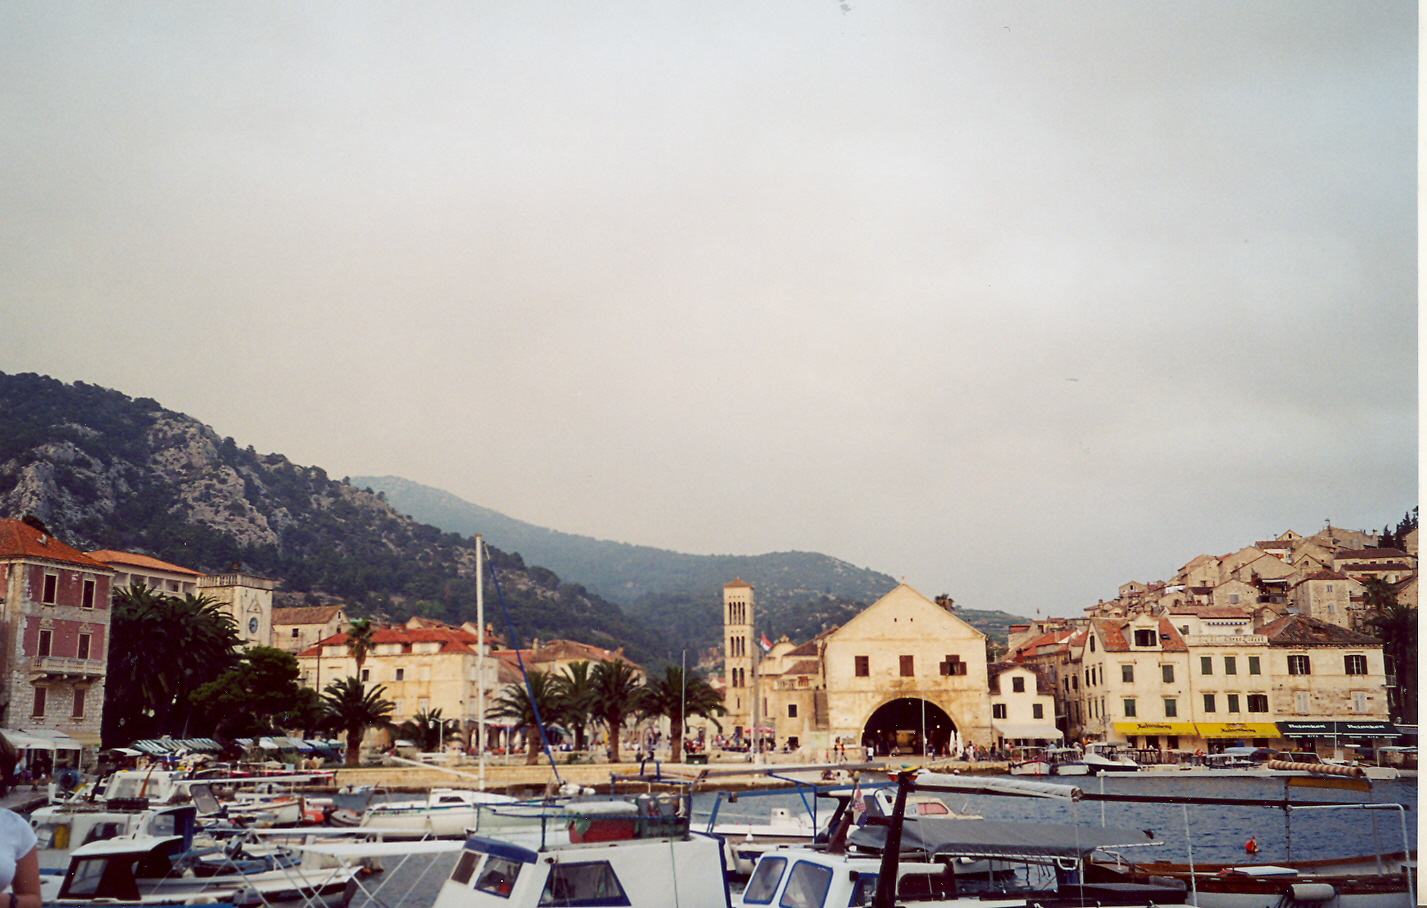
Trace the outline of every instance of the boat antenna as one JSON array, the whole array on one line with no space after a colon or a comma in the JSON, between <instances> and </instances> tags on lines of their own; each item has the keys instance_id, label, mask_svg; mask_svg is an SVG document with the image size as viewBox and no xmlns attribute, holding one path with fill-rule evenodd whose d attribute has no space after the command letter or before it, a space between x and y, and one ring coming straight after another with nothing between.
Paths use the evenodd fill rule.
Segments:
<instances>
[{"instance_id":1,"label":"boat antenna","mask_svg":"<svg viewBox=\"0 0 1427 908\"><path fill-rule=\"evenodd\" d=\"M491 580L506 623L508 637L515 652L523 683L540 738L543 751L554 775L557 787L563 785L556 761L551 750L545 728L521 653L519 639L514 628L508 607L505 602L494 564L491 561ZM489 560L488 550L486 556Z\"/></svg>"}]
</instances>

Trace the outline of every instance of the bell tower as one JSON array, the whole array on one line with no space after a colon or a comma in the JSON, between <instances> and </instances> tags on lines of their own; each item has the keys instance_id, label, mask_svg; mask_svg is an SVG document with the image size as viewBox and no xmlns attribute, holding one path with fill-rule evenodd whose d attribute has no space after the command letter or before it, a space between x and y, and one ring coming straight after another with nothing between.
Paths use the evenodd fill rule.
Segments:
<instances>
[{"instance_id":1,"label":"bell tower","mask_svg":"<svg viewBox=\"0 0 1427 908\"><path fill-rule=\"evenodd\" d=\"M753 687L754 661L758 653L754 637L754 603L753 586L737 578L723 586L723 608L725 671L725 706L729 729L733 736L751 738L751 716L754 693Z\"/></svg>"}]
</instances>

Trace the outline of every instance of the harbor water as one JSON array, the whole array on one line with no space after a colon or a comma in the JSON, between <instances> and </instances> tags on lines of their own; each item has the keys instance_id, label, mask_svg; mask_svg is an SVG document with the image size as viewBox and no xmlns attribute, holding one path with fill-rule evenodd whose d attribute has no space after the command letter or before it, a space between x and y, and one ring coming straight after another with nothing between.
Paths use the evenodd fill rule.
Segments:
<instances>
[{"instance_id":1,"label":"harbor water","mask_svg":"<svg viewBox=\"0 0 1427 908\"><path fill-rule=\"evenodd\" d=\"M941 795L951 809L989 819L1097 826L1106 825L1152 830L1160 845L1125 852L1132 859L1201 862L1248 861L1243 847L1251 835L1259 847L1254 863L1341 857L1402 850L1404 838L1402 814L1395 810L1339 809L1295 809L1287 813L1276 808L1067 801L996 796ZM1284 800L1285 779L1257 777L1180 777L1159 773L1098 776L1074 780L1086 793ZM399 866L389 860L390 871L367 881L367 887L376 890L377 903L395 908L428 908L455 863L456 855L414 858ZM1406 805L1406 835L1411 848L1417 848L1417 782L1415 778L1373 782L1369 792L1297 787L1287 790L1294 805L1338 801ZM803 798L793 791L766 797L743 797L737 802L718 805L720 822L766 822L773 807L802 811ZM717 795L708 793L695 796L695 829L713 806ZM827 816L828 801L819 805L820 818ZM353 908L367 904L358 898Z\"/></svg>"}]
</instances>

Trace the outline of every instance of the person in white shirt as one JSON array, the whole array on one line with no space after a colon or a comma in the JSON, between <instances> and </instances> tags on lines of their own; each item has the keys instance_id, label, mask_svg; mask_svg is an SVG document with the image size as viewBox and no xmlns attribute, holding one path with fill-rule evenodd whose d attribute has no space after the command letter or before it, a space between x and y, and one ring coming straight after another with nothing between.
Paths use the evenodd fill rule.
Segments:
<instances>
[{"instance_id":1,"label":"person in white shirt","mask_svg":"<svg viewBox=\"0 0 1427 908\"><path fill-rule=\"evenodd\" d=\"M41 908L40 881L38 863L36 834L24 818L10 810L0 808L0 891L8 890L8 896L0 896L0 908Z\"/></svg>"}]
</instances>

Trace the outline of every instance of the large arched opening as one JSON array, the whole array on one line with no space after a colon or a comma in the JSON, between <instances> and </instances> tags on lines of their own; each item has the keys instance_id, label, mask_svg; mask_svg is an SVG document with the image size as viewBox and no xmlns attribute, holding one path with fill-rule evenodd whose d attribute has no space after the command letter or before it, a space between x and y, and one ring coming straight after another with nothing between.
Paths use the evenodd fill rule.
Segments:
<instances>
[{"instance_id":1,"label":"large arched opening","mask_svg":"<svg viewBox=\"0 0 1427 908\"><path fill-rule=\"evenodd\" d=\"M877 756L898 755L937 755L947 753L956 728L950 716L936 704L920 698L903 697L885 703L872 713L863 728L862 743L865 748L874 748Z\"/></svg>"}]
</instances>

